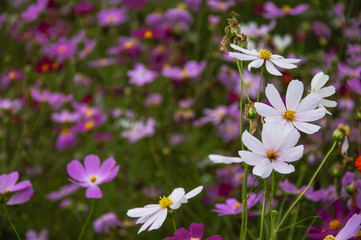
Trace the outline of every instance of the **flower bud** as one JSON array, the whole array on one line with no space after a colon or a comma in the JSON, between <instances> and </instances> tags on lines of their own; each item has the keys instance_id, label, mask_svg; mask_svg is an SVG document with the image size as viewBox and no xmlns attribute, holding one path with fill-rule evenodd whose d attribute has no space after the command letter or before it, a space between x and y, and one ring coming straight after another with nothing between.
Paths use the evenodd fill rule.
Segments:
<instances>
[{"instance_id":1,"label":"flower bud","mask_svg":"<svg viewBox=\"0 0 361 240\"><path fill-rule=\"evenodd\" d=\"M335 168L333 170L332 168L331 175L332 176L336 178L337 178L341 176L341 173L339 169Z\"/></svg>"},{"instance_id":2,"label":"flower bud","mask_svg":"<svg viewBox=\"0 0 361 240\"><path fill-rule=\"evenodd\" d=\"M352 183L346 187L346 192L350 195L351 195L357 191L356 186L355 188L355 184Z\"/></svg>"},{"instance_id":3,"label":"flower bud","mask_svg":"<svg viewBox=\"0 0 361 240\"><path fill-rule=\"evenodd\" d=\"M344 134L340 129L336 129L333 134L333 140L338 141L342 141L344 138Z\"/></svg>"},{"instance_id":4,"label":"flower bud","mask_svg":"<svg viewBox=\"0 0 361 240\"><path fill-rule=\"evenodd\" d=\"M246 117L250 119L255 119L257 117L257 113L256 109L253 105L249 107L248 108L245 113Z\"/></svg>"},{"instance_id":5,"label":"flower bud","mask_svg":"<svg viewBox=\"0 0 361 240\"><path fill-rule=\"evenodd\" d=\"M356 120L361 121L361 108L358 108L356 114Z\"/></svg>"}]
</instances>

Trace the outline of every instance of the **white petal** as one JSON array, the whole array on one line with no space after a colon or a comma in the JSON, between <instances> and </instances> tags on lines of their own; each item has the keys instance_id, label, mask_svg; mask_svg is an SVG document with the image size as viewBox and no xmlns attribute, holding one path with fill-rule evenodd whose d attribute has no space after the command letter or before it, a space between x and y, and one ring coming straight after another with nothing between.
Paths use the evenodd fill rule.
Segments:
<instances>
[{"instance_id":1,"label":"white petal","mask_svg":"<svg viewBox=\"0 0 361 240\"><path fill-rule=\"evenodd\" d=\"M229 54L230 57L238 58L237 59L245 61L254 60L259 58L256 56L243 54L239 53L231 52Z\"/></svg>"},{"instance_id":2,"label":"white petal","mask_svg":"<svg viewBox=\"0 0 361 240\"><path fill-rule=\"evenodd\" d=\"M203 186L200 186L192 190L186 194L185 195L184 197L187 199L193 198L193 197L197 195L203 190Z\"/></svg>"},{"instance_id":3,"label":"white petal","mask_svg":"<svg viewBox=\"0 0 361 240\"><path fill-rule=\"evenodd\" d=\"M276 171L282 174L288 174L295 171L295 170L294 166L281 161L277 161L277 160L272 163L273 167L275 170Z\"/></svg>"},{"instance_id":4,"label":"white petal","mask_svg":"<svg viewBox=\"0 0 361 240\"><path fill-rule=\"evenodd\" d=\"M225 164L238 163L242 162L242 159L239 157L229 157L220 155L212 154L208 156L211 161L215 163L223 163Z\"/></svg>"},{"instance_id":5,"label":"white petal","mask_svg":"<svg viewBox=\"0 0 361 240\"><path fill-rule=\"evenodd\" d=\"M173 190L169 197L170 197L170 198L173 202L177 202L179 200L184 197L185 193L185 192L184 188L177 188Z\"/></svg>"},{"instance_id":6,"label":"white petal","mask_svg":"<svg viewBox=\"0 0 361 240\"><path fill-rule=\"evenodd\" d=\"M242 141L247 148L253 152L261 155L265 153L265 148L263 144L256 138L252 135L246 130L242 135Z\"/></svg>"},{"instance_id":7,"label":"white petal","mask_svg":"<svg viewBox=\"0 0 361 240\"><path fill-rule=\"evenodd\" d=\"M303 155L304 147L305 146L301 145L296 147L286 149L280 152L279 151L278 158L280 158L276 161L290 162L293 162L299 160Z\"/></svg>"},{"instance_id":8,"label":"white petal","mask_svg":"<svg viewBox=\"0 0 361 240\"><path fill-rule=\"evenodd\" d=\"M262 141L266 151L271 150L277 152L280 147L281 147L285 137L286 137L289 131L289 128L280 124L270 123L267 122L263 127L261 135L262 135Z\"/></svg>"},{"instance_id":9,"label":"white petal","mask_svg":"<svg viewBox=\"0 0 361 240\"><path fill-rule=\"evenodd\" d=\"M322 105L326 107L335 107L337 106L337 102L335 101L325 99L321 99L323 100L319 103Z\"/></svg>"},{"instance_id":10,"label":"white petal","mask_svg":"<svg viewBox=\"0 0 361 240\"><path fill-rule=\"evenodd\" d=\"M258 164L264 160L265 159L267 159L266 155L260 155L247 151L241 150L243 151L239 151L239 155L242 157L243 161L247 163L249 165L254 166Z\"/></svg>"},{"instance_id":11,"label":"white petal","mask_svg":"<svg viewBox=\"0 0 361 240\"><path fill-rule=\"evenodd\" d=\"M284 60L286 59L277 59L271 58L270 61L276 65L282 68L287 69L292 69L297 67L297 66L291 63L288 63Z\"/></svg>"},{"instance_id":12,"label":"white petal","mask_svg":"<svg viewBox=\"0 0 361 240\"><path fill-rule=\"evenodd\" d=\"M252 172L253 172L254 175L259 176L262 178L267 178L271 173L273 169L273 167L269 159L266 159L262 161L254 167Z\"/></svg>"},{"instance_id":13,"label":"white petal","mask_svg":"<svg viewBox=\"0 0 361 240\"><path fill-rule=\"evenodd\" d=\"M301 131L307 134L312 134L318 131L321 127L317 125L304 122L297 121L293 121L294 126L300 131Z\"/></svg>"},{"instance_id":14,"label":"white petal","mask_svg":"<svg viewBox=\"0 0 361 240\"><path fill-rule=\"evenodd\" d=\"M288 133L284 139L283 143L282 144L283 149L291 148L295 146L299 140L300 136L300 133L294 128L292 124L291 123L292 127L290 128Z\"/></svg>"},{"instance_id":15,"label":"white petal","mask_svg":"<svg viewBox=\"0 0 361 240\"><path fill-rule=\"evenodd\" d=\"M263 64L265 60L263 59L257 59L255 60L250 63L249 62L248 69L250 72L252 67L257 68L261 67Z\"/></svg>"},{"instance_id":16,"label":"white petal","mask_svg":"<svg viewBox=\"0 0 361 240\"><path fill-rule=\"evenodd\" d=\"M271 61L267 60L266 61L266 68L269 73L273 75L280 76L282 76L282 73L277 70Z\"/></svg>"},{"instance_id":17,"label":"white petal","mask_svg":"<svg viewBox=\"0 0 361 240\"><path fill-rule=\"evenodd\" d=\"M251 55L256 55L258 56L259 54L256 50L252 49L253 50L248 50L240 47L234 44L230 44L230 45L232 48L244 53Z\"/></svg>"},{"instance_id":18,"label":"white petal","mask_svg":"<svg viewBox=\"0 0 361 240\"><path fill-rule=\"evenodd\" d=\"M169 207L173 209L178 209L181 205L182 204L187 203L188 201L186 197L185 199L184 195L182 198L177 201L174 201L172 205Z\"/></svg>"},{"instance_id":19,"label":"white petal","mask_svg":"<svg viewBox=\"0 0 361 240\"><path fill-rule=\"evenodd\" d=\"M295 110L295 109L300 102L301 100L304 89L304 86L302 82L298 80L292 80L289 84L287 89L286 96L286 103L287 109L291 110Z\"/></svg>"},{"instance_id":20,"label":"white petal","mask_svg":"<svg viewBox=\"0 0 361 240\"><path fill-rule=\"evenodd\" d=\"M342 145L341 150L342 154L345 154L347 151L349 147L349 144L348 139L346 136Z\"/></svg>"},{"instance_id":21,"label":"white petal","mask_svg":"<svg viewBox=\"0 0 361 240\"><path fill-rule=\"evenodd\" d=\"M312 90L316 90L316 91L318 90L325 85L326 81L327 82L329 78L329 76L324 74L323 72L320 72L316 74L313 78L311 82L311 86Z\"/></svg>"},{"instance_id":22,"label":"white petal","mask_svg":"<svg viewBox=\"0 0 361 240\"><path fill-rule=\"evenodd\" d=\"M336 92L336 90L334 86L330 86L323 88L318 91L317 92L324 98L328 97L332 95Z\"/></svg>"},{"instance_id":23,"label":"white petal","mask_svg":"<svg viewBox=\"0 0 361 240\"><path fill-rule=\"evenodd\" d=\"M167 214L167 208L161 208L161 209L149 218L142 226L138 232L138 234L143 231L145 230L152 224L156 221L156 219L162 215L162 213L166 212Z\"/></svg>"},{"instance_id":24,"label":"white petal","mask_svg":"<svg viewBox=\"0 0 361 240\"><path fill-rule=\"evenodd\" d=\"M324 117L326 113L326 112L324 108L318 108L320 109L316 109L299 113L296 112L295 117L296 121L303 121L307 122L314 121L318 120Z\"/></svg>"},{"instance_id":25,"label":"white petal","mask_svg":"<svg viewBox=\"0 0 361 240\"><path fill-rule=\"evenodd\" d=\"M131 209L127 211L127 215L130 217L140 217L151 214L159 210L160 206L158 204L157 207L149 208L137 208Z\"/></svg>"},{"instance_id":26,"label":"white petal","mask_svg":"<svg viewBox=\"0 0 361 240\"><path fill-rule=\"evenodd\" d=\"M273 107L282 113L284 113L286 110L285 106L279 93L273 84L268 84L265 90L265 93L267 98Z\"/></svg>"},{"instance_id":27,"label":"white petal","mask_svg":"<svg viewBox=\"0 0 361 240\"><path fill-rule=\"evenodd\" d=\"M281 112L263 103L260 103L256 102L255 105L254 105L258 114L264 117L279 117L281 120L283 117Z\"/></svg>"},{"instance_id":28,"label":"white petal","mask_svg":"<svg viewBox=\"0 0 361 240\"><path fill-rule=\"evenodd\" d=\"M295 108L296 113L299 113L315 109L318 106L322 99L321 95L315 92L313 92L306 96L298 105L296 109Z\"/></svg>"},{"instance_id":29,"label":"white petal","mask_svg":"<svg viewBox=\"0 0 361 240\"><path fill-rule=\"evenodd\" d=\"M160 228L164 222L167 216L167 211L161 211L160 217L159 215L153 224L152 224L148 230L149 231Z\"/></svg>"}]
</instances>

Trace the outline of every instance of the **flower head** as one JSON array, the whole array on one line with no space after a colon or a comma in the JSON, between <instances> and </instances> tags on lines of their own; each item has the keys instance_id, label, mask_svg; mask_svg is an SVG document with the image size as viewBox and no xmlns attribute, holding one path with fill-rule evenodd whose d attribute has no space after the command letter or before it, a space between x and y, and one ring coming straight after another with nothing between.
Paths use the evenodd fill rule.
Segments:
<instances>
[{"instance_id":1,"label":"flower head","mask_svg":"<svg viewBox=\"0 0 361 240\"><path fill-rule=\"evenodd\" d=\"M264 8L265 14L264 12L264 17L269 19L273 19L286 16L287 15L299 15L305 12L309 7L309 5L307 4L300 4L293 8L292 7L288 5L284 5L280 8L277 7L273 2L269 1L264 4Z\"/></svg>"},{"instance_id":2,"label":"flower head","mask_svg":"<svg viewBox=\"0 0 361 240\"><path fill-rule=\"evenodd\" d=\"M317 93L311 93L308 95L301 101L304 87L302 82L298 80L292 80L288 87L286 95L286 104L283 103L280 95L273 84L268 84L265 91L267 99L273 107L273 108L268 105L261 103L255 103L255 107L258 113L259 114L264 117L266 122L278 123L291 128L296 128L300 131L310 134L317 132L322 127L307 122L315 121L321 119L326 113L325 108L315 109L320 103L322 99L321 95Z\"/></svg>"},{"instance_id":3,"label":"flower head","mask_svg":"<svg viewBox=\"0 0 361 240\"><path fill-rule=\"evenodd\" d=\"M106 159L100 166L100 160L98 156L94 155L89 155L85 157L84 163L84 167L78 160L74 160L67 165L67 171L69 175L72 179L68 179L72 182L84 188L87 188L86 193L86 198L102 198L102 193L98 185L108 182L112 181L116 176L119 170L119 165L117 165L113 157Z\"/></svg>"},{"instance_id":4,"label":"flower head","mask_svg":"<svg viewBox=\"0 0 361 240\"><path fill-rule=\"evenodd\" d=\"M231 43L231 47L243 53L231 52L230 51L229 56L245 61L253 61L247 66L249 71L252 67L259 68L265 63L267 71L271 74L278 76L282 76L282 73L276 69L275 65L282 68L287 69L292 69L298 67L293 63L298 63L301 59L288 59L276 54L272 54L269 49L261 49L258 53L255 49L249 50L245 49Z\"/></svg>"},{"instance_id":5,"label":"flower head","mask_svg":"<svg viewBox=\"0 0 361 240\"><path fill-rule=\"evenodd\" d=\"M178 209L183 203L187 203L188 199L192 198L197 195L203 190L203 186L199 186L186 194L184 188L178 188L174 189L172 193L168 196L160 197L159 204L153 204L147 205L142 208L136 208L128 210L127 214L129 217L140 218L136 222L136 224L143 224L138 233L138 234L143 231L147 229L149 231L160 228L163 223L167 217L168 209Z\"/></svg>"},{"instance_id":6,"label":"flower head","mask_svg":"<svg viewBox=\"0 0 361 240\"><path fill-rule=\"evenodd\" d=\"M243 208L241 203L237 200L233 198L229 198L231 199L227 199L225 203L221 204L220 203L215 205L215 209L211 211L218 213L218 216L231 215L236 215L240 213L241 213ZM248 209L252 207L259 201L260 197L261 196L252 193L248 199L247 200L247 207Z\"/></svg>"},{"instance_id":7,"label":"flower head","mask_svg":"<svg viewBox=\"0 0 361 240\"><path fill-rule=\"evenodd\" d=\"M329 76L324 74L323 72L318 72L313 78L311 82L311 92L315 92L319 93L322 97L323 98L329 97L335 93L335 87L331 86L326 87L322 88L327 82L329 80ZM328 99L322 99L318 106L321 108L324 107L336 107L337 105L336 101L326 100ZM330 112L326 110L327 114L331 114Z\"/></svg>"},{"instance_id":8,"label":"flower head","mask_svg":"<svg viewBox=\"0 0 361 240\"><path fill-rule=\"evenodd\" d=\"M204 227L203 224L199 223L191 223L188 232L186 229L182 228L178 230L174 233L174 237L169 237L162 239L165 240L202 240L203 235L204 231ZM204 239L206 240L222 240L221 236L217 235Z\"/></svg>"},{"instance_id":9,"label":"flower head","mask_svg":"<svg viewBox=\"0 0 361 240\"><path fill-rule=\"evenodd\" d=\"M361 172L361 157L360 155L357 159L356 157L355 164L355 165L358 171Z\"/></svg>"},{"instance_id":10,"label":"flower head","mask_svg":"<svg viewBox=\"0 0 361 240\"><path fill-rule=\"evenodd\" d=\"M343 229L334 237L333 235L329 235L324 238L324 240L346 240L350 239L356 235L359 231L360 230L361 218L361 214L354 214L347 222Z\"/></svg>"},{"instance_id":11,"label":"flower head","mask_svg":"<svg viewBox=\"0 0 361 240\"><path fill-rule=\"evenodd\" d=\"M295 167L287 163L299 160L302 157L304 148L303 145L295 146L301 136L296 129L286 128L283 125L266 123L263 128L262 133L262 139L263 143L253 136L247 131L244 132L242 136L242 140L244 144L250 151L239 151L239 154L245 163L256 167L253 168L253 174L265 178L269 176L273 170L282 174L288 174L295 171Z\"/></svg>"},{"instance_id":12,"label":"flower head","mask_svg":"<svg viewBox=\"0 0 361 240\"><path fill-rule=\"evenodd\" d=\"M18 180L19 176L18 172L10 172L12 173L0 175L0 202L4 202L8 205L22 204L23 203L28 202L31 197L33 193L32 183L28 180L22 181L18 183L16 183Z\"/></svg>"}]
</instances>

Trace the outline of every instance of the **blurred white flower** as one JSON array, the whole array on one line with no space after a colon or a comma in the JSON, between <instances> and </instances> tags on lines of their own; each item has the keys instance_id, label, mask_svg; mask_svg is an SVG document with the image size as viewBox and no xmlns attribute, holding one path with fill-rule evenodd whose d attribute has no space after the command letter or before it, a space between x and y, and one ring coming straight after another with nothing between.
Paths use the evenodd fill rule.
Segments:
<instances>
[{"instance_id":1,"label":"blurred white flower","mask_svg":"<svg viewBox=\"0 0 361 240\"><path fill-rule=\"evenodd\" d=\"M320 108L327 107L336 107L338 102L325 99L324 98L328 97L334 94L335 92L335 87L331 86L326 87L322 88L327 82L329 80L329 76L324 74L323 72L318 72L313 78L311 82L311 92L315 92L319 93L322 97L323 98L319 105ZM326 108L326 112L329 114L332 114L327 110Z\"/></svg>"}]
</instances>

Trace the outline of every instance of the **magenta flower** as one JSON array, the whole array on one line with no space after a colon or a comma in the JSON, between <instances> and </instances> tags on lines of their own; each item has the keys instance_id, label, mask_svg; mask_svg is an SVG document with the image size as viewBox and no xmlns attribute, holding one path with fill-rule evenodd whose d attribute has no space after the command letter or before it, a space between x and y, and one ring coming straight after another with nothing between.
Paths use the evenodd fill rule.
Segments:
<instances>
[{"instance_id":1,"label":"magenta flower","mask_svg":"<svg viewBox=\"0 0 361 240\"><path fill-rule=\"evenodd\" d=\"M218 213L218 216L231 215L236 215L241 213L243 209L242 205L240 202L233 198L229 198L231 199L227 199L225 203L219 203L215 205L215 209L211 211ZM247 207L248 209L254 206L260 199L260 195L257 195L252 193L247 201Z\"/></svg>"},{"instance_id":2,"label":"magenta flower","mask_svg":"<svg viewBox=\"0 0 361 240\"><path fill-rule=\"evenodd\" d=\"M185 240L194 239L201 240L203 236L204 231L204 227L203 224L199 223L191 223L188 232L186 229L182 228L178 230L174 233L174 237L169 237L162 239L165 240ZM222 239L220 235L216 235L203 240L222 240Z\"/></svg>"},{"instance_id":3,"label":"magenta flower","mask_svg":"<svg viewBox=\"0 0 361 240\"><path fill-rule=\"evenodd\" d=\"M122 9L110 8L112 9L106 9L102 10L97 14L99 26L113 26L118 25L126 21L127 19L126 12Z\"/></svg>"},{"instance_id":4,"label":"magenta flower","mask_svg":"<svg viewBox=\"0 0 361 240\"><path fill-rule=\"evenodd\" d=\"M67 165L67 171L69 175L72 179L68 179L72 182L84 188L87 188L86 193L86 198L102 198L102 193L98 185L108 182L112 181L116 176L119 170L119 165L117 165L113 157L106 159L100 166L100 160L98 156L94 155L89 155L85 157L84 163L84 167L78 160L74 160Z\"/></svg>"},{"instance_id":5,"label":"magenta flower","mask_svg":"<svg viewBox=\"0 0 361 240\"><path fill-rule=\"evenodd\" d=\"M137 63L139 64L136 64L134 69L130 70L127 74L130 79L129 82L138 86L141 86L147 83L153 82L156 77L158 76L157 72L152 71L147 69L143 64Z\"/></svg>"},{"instance_id":6,"label":"magenta flower","mask_svg":"<svg viewBox=\"0 0 361 240\"><path fill-rule=\"evenodd\" d=\"M303 13L308 10L309 6L308 4L300 4L293 8L291 6L287 5L282 6L282 8L278 8L273 2L269 1L264 4L264 11L265 9L264 17L269 19L273 19L283 17L287 15L299 15Z\"/></svg>"},{"instance_id":7,"label":"magenta flower","mask_svg":"<svg viewBox=\"0 0 361 240\"><path fill-rule=\"evenodd\" d=\"M47 240L48 238L48 231L46 229L42 229L38 234L36 231L32 230L28 230L26 233L26 240Z\"/></svg>"},{"instance_id":8,"label":"magenta flower","mask_svg":"<svg viewBox=\"0 0 361 240\"><path fill-rule=\"evenodd\" d=\"M197 78L203 71L206 66L206 61L202 61L199 63L193 60L192 60L190 61L189 61L185 64L183 69L179 67L166 67L162 70L162 74L166 77L170 78L173 80L179 81L185 79L190 78L188 79L196 80Z\"/></svg>"},{"instance_id":9,"label":"magenta flower","mask_svg":"<svg viewBox=\"0 0 361 240\"><path fill-rule=\"evenodd\" d=\"M18 180L19 176L18 172L10 172L12 173L0 175L0 199L1 201L5 201L7 205L12 205L21 204L27 202L31 197L33 193L32 183L28 180L22 181L16 184L17 180ZM14 193L13 195L11 194Z\"/></svg>"},{"instance_id":10,"label":"magenta flower","mask_svg":"<svg viewBox=\"0 0 361 240\"><path fill-rule=\"evenodd\" d=\"M361 81L359 79L355 78L354 79L347 81L347 85L351 90L356 92L357 93L361 95Z\"/></svg>"},{"instance_id":11,"label":"magenta flower","mask_svg":"<svg viewBox=\"0 0 361 240\"><path fill-rule=\"evenodd\" d=\"M110 212L110 213L105 214L95 220L93 224L94 232L102 234L107 234L109 233L111 228L121 226L121 223L115 213Z\"/></svg>"}]
</instances>

